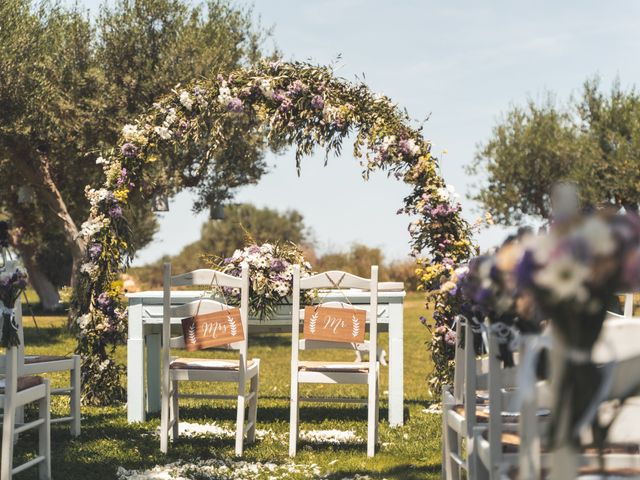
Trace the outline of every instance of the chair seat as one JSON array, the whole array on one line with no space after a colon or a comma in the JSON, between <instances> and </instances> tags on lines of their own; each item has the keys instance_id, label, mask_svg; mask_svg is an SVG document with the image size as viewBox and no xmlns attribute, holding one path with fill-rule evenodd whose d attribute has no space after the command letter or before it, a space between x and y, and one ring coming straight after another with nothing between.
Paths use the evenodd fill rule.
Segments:
<instances>
[{"instance_id":1,"label":"chair seat","mask_svg":"<svg viewBox=\"0 0 640 480\"><path fill-rule=\"evenodd\" d=\"M488 423L489 419L489 407L486 405L478 405L476 408L476 423ZM519 422L519 412L502 412L502 419L504 423L511 423L515 424ZM463 404L458 404L453 407L453 409L459 416L465 416L465 408ZM550 411L547 409L539 409L537 415L539 417L546 417L550 415Z\"/></svg>"},{"instance_id":2,"label":"chair seat","mask_svg":"<svg viewBox=\"0 0 640 480\"><path fill-rule=\"evenodd\" d=\"M311 361L300 361L297 368L301 371L328 372L368 373L369 369L369 362L333 362Z\"/></svg>"},{"instance_id":3,"label":"chair seat","mask_svg":"<svg viewBox=\"0 0 640 480\"><path fill-rule=\"evenodd\" d=\"M39 376L24 376L18 378L17 383L17 391L21 391L43 384L43 378ZM0 379L0 394L5 394L5 379Z\"/></svg>"},{"instance_id":4,"label":"chair seat","mask_svg":"<svg viewBox=\"0 0 640 480\"><path fill-rule=\"evenodd\" d=\"M640 477L640 469L631 467L621 468L606 468L602 469L597 467L583 467L578 470L578 475L577 480L583 479L586 480L610 480L620 478L636 478ZM520 477L518 468L514 467L509 470L507 477L511 480L518 480ZM541 478L546 479L550 478L550 472L548 468L543 468L541 471Z\"/></svg>"},{"instance_id":5,"label":"chair seat","mask_svg":"<svg viewBox=\"0 0 640 480\"><path fill-rule=\"evenodd\" d=\"M213 359L191 358L178 358L170 363L170 369L191 370L239 370L239 360L229 359ZM252 368L256 362L250 359L247 363L247 368Z\"/></svg>"},{"instance_id":6,"label":"chair seat","mask_svg":"<svg viewBox=\"0 0 640 480\"><path fill-rule=\"evenodd\" d=\"M611 444L606 446L603 450L603 454L627 454L636 455L640 454L640 445L633 443L627 444ZM502 432L502 443L503 453L518 453L520 442L520 437L518 433L514 432ZM581 454L598 455L598 448L591 446L586 446L581 449ZM483 434L484 439L488 441L488 431L484 431ZM542 449L543 453L548 451L543 444Z\"/></svg>"},{"instance_id":7,"label":"chair seat","mask_svg":"<svg viewBox=\"0 0 640 480\"><path fill-rule=\"evenodd\" d=\"M37 355L28 355L24 357L24 364L33 364L49 362L67 360L71 360L71 357L63 356L38 355Z\"/></svg>"}]
</instances>

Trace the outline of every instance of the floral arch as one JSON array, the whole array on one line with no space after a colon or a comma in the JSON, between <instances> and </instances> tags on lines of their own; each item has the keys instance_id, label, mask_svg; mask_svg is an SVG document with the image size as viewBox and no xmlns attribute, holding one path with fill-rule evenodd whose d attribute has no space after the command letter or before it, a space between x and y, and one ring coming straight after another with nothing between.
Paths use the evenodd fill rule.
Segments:
<instances>
[{"instance_id":1,"label":"floral arch","mask_svg":"<svg viewBox=\"0 0 640 480\"><path fill-rule=\"evenodd\" d=\"M102 405L125 397L121 382L123 367L114 361L114 347L125 339L127 314L118 275L127 267L134 252L126 219L128 201L134 195L144 194L155 182L162 183L163 172L157 168L157 156L167 152L176 154L194 144L205 145L208 153L225 146L225 140L240 128L248 133L260 131L274 144L295 146L297 164L317 146L338 154L347 135L354 136L354 155L362 160L365 179L372 171L381 170L411 185L413 189L398 212L407 214L415 218L409 225L412 253L418 256L424 253L419 271L424 289L436 288L442 276L450 272L454 265L470 256L475 249L470 238L470 226L460 215L460 206L449 194L446 184L439 174L437 159L431 155L431 143L422 136L421 127L413 127L407 114L384 96L376 95L364 83L352 83L335 76L330 68L303 63L264 62L254 67L241 69L228 76L195 81L188 85L178 86L133 123L124 127L117 147L98 159L104 168L105 179L100 188L87 188L86 194L91 206L90 217L82 226L81 233L87 245L85 261L74 289L73 313L79 340L77 352L83 357L84 401Z\"/></svg>"}]
</instances>

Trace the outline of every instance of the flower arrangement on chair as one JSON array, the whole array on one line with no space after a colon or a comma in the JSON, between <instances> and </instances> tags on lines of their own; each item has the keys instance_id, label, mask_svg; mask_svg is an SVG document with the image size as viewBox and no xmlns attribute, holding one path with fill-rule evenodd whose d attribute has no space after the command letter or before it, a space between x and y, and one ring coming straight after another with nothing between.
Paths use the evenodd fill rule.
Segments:
<instances>
[{"instance_id":1,"label":"flower arrangement on chair","mask_svg":"<svg viewBox=\"0 0 640 480\"><path fill-rule=\"evenodd\" d=\"M27 284L27 273L21 269L14 263L8 263L0 274L0 296L2 320L2 327L0 331L0 345L6 347L19 345L18 328L15 316L15 303L26 288Z\"/></svg>"},{"instance_id":2,"label":"flower arrangement on chair","mask_svg":"<svg viewBox=\"0 0 640 480\"><path fill-rule=\"evenodd\" d=\"M293 265L300 265L302 277L310 276L311 270L311 265L304 257L302 250L296 245L290 242L282 243L266 243L259 245L250 239L250 244L243 249L236 250L231 257L222 259L210 256L204 258L213 268L238 277L243 266L247 264L249 268L250 284L249 309L251 315L263 320L272 318L280 305L289 303L289 298L292 292ZM222 294L232 304L240 304L240 294L239 289L224 288ZM307 304L312 300L311 294L307 294ZM214 284L213 293L218 293Z\"/></svg>"},{"instance_id":3,"label":"flower arrangement on chair","mask_svg":"<svg viewBox=\"0 0 640 480\"><path fill-rule=\"evenodd\" d=\"M564 368L558 388L553 437L556 445L579 444L579 431L584 427L594 424L598 392L605 383L606 372L592 361L592 350L600 334L607 311L615 299L615 293L637 287L640 279L640 218L634 214L619 215L612 212L603 212L576 218L555 225L549 234L535 237L523 252L517 266L519 288L531 294L536 303L552 324L556 339L564 345ZM557 425L560 418L569 419L561 426Z\"/></svg>"}]
</instances>

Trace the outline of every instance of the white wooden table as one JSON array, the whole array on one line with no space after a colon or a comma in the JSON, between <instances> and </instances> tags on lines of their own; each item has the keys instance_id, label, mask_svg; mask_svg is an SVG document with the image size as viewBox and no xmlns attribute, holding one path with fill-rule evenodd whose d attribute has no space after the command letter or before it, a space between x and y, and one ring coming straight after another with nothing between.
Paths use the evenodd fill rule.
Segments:
<instances>
[{"instance_id":1,"label":"white wooden table","mask_svg":"<svg viewBox=\"0 0 640 480\"><path fill-rule=\"evenodd\" d=\"M127 295L129 321L127 347L127 364L128 386L127 418L129 423L145 421L147 412L158 412L160 408L160 363L162 314L162 291L145 291ZM404 373L403 350L403 304L405 295L404 291L379 292L378 301L378 318L379 330L389 329L389 396L389 423L393 426L403 425L403 407L404 394L403 377ZM281 306L275 318L261 322L257 319L249 319L249 328L250 336L261 333L291 332L291 311L289 306ZM369 292L347 290L342 292L337 291L322 295L323 301L344 301L345 295L353 305L367 306L370 302ZM195 291L174 291L172 295L172 304L182 304L197 300L203 292ZM172 319L172 324L179 325L181 319Z\"/></svg>"}]
</instances>

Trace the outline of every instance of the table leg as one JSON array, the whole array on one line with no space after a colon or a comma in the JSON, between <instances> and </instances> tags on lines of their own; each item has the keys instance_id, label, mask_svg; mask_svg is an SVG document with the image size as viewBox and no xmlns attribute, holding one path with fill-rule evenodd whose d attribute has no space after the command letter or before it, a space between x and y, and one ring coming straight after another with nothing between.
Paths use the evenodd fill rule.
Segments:
<instances>
[{"instance_id":1,"label":"table leg","mask_svg":"<svg viewBox=\"0 0 640 480\"><path fill-rule=\"evenodd\" d=\"M399 426L403 425L404 407L404 347L403 338L404 334L403 329L403 305L401 304L390 304L389 325L389 408L388 412L390 426Z\"/></svg>"},{"instance_id":2,"label":"table leg","mask_svg":"<svg viewBox=\"0 0 640 480\"><path fill-rule=\"evenodd\" d=\"M145 335L147 352L147 412L160 412L161 402L160 363L161 345L161 335L157 333L153 333Z\"/></svg>"},{"instance_id":3,"label":"table leg","mask_svg":"<svg viewBox=\"0 0 640 480\"><path fill-rule=\"evenodd\" d=\"M140 339L129 339L127 342L127 379L128 383L127 412L127 418L129 423L145 421L144 388L144 340Z\"/></svg>"},{"instance_id":4,"label":"table leg","mask_svg":"<svg viewBox=\"0 0 640 480\"><path fill-rule=\"evenodd\" d=\"M129 322L127 346L127 415L127 419L129 423L145 421L145 406L144 401L145 397L144 388L144 341L142 333L142 307L141 303L130 304L128 310Z\"/></svg>"}]
</instances>

